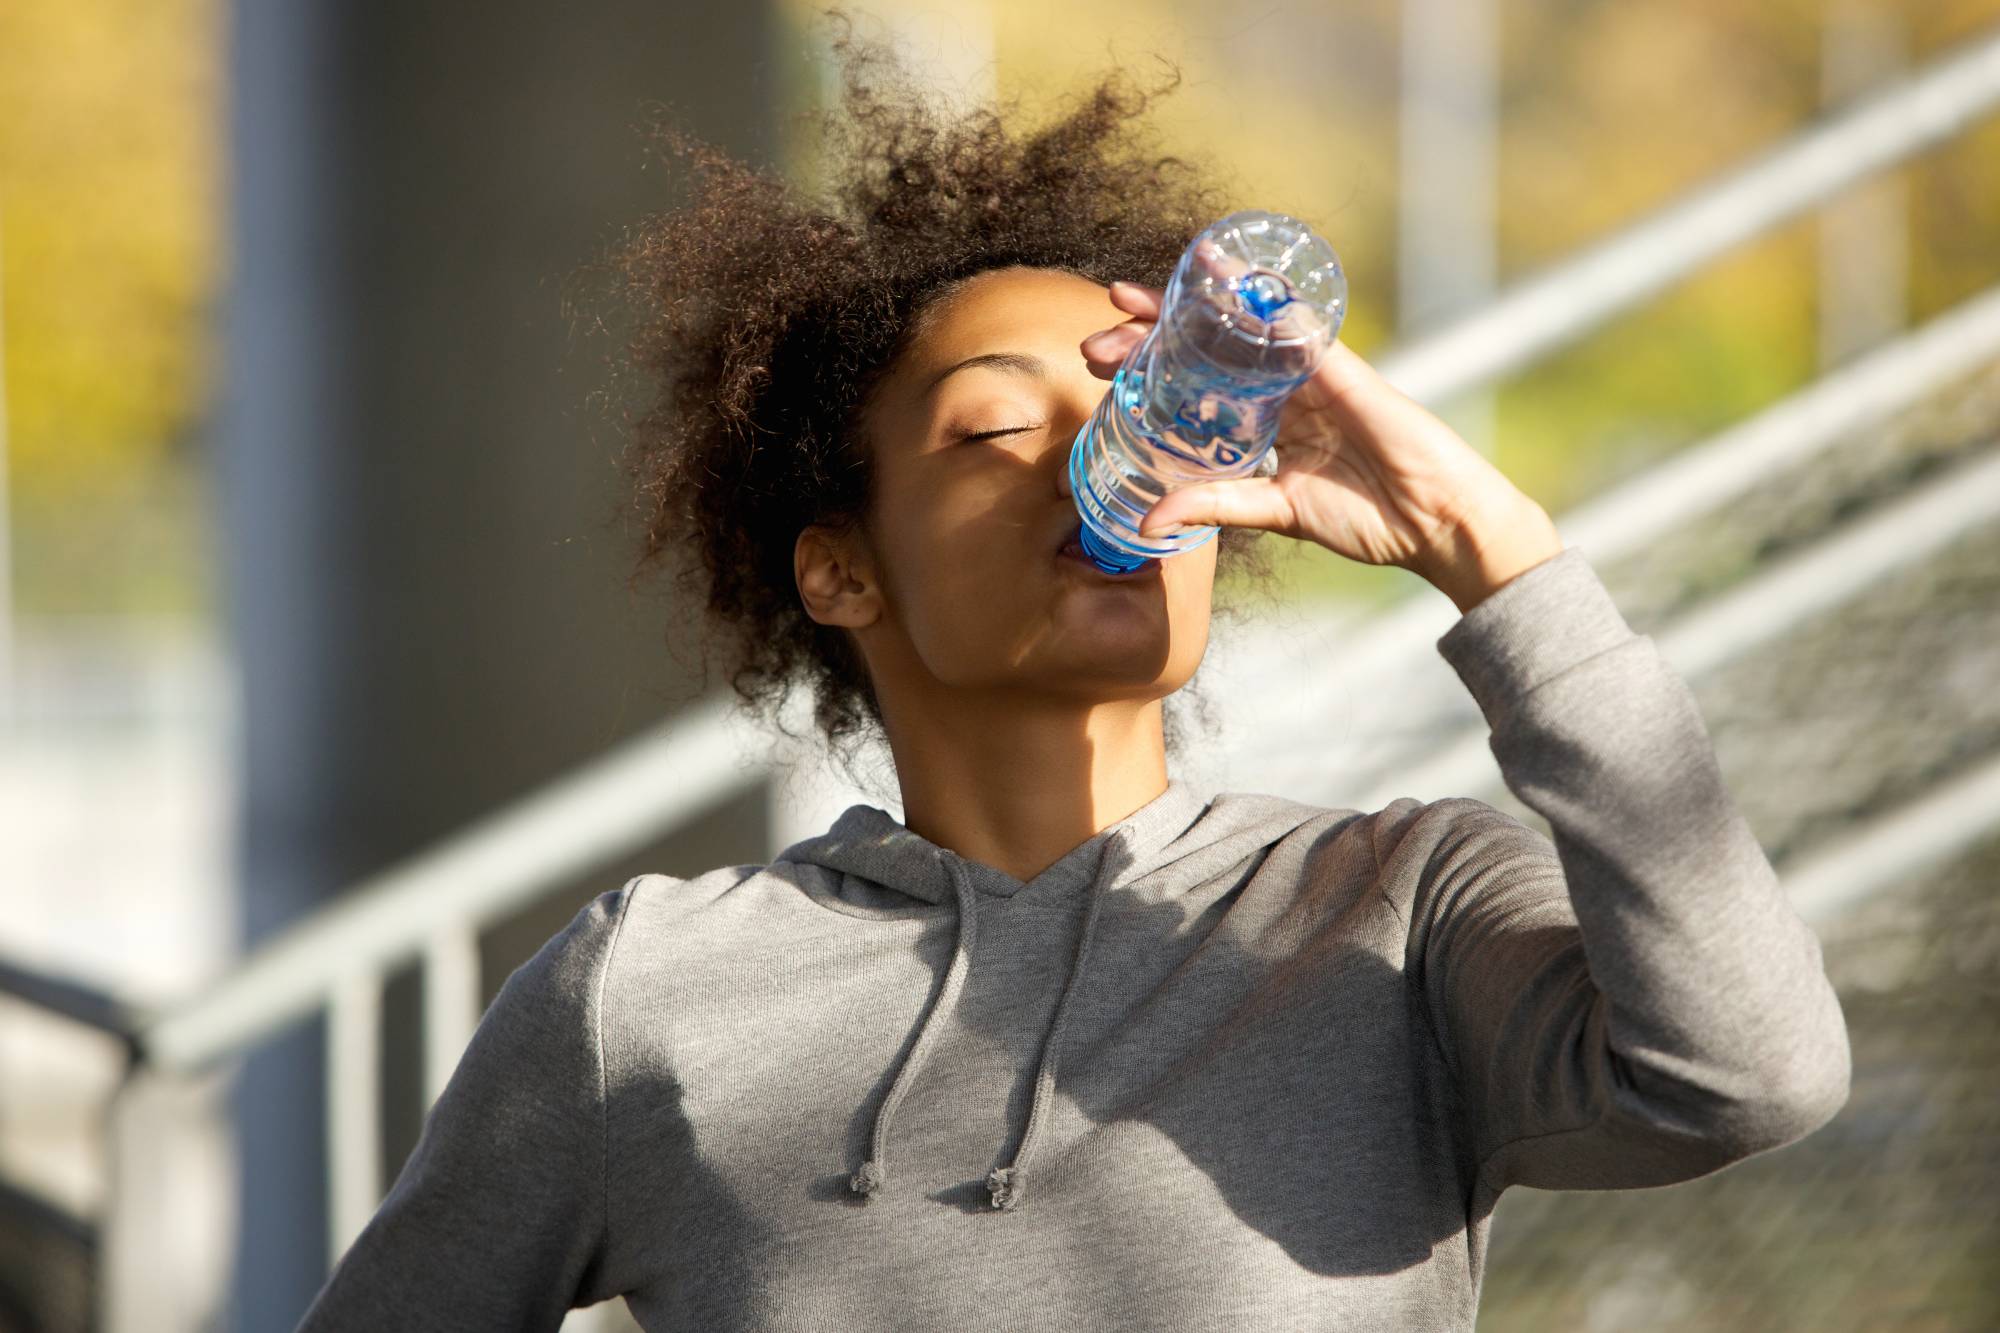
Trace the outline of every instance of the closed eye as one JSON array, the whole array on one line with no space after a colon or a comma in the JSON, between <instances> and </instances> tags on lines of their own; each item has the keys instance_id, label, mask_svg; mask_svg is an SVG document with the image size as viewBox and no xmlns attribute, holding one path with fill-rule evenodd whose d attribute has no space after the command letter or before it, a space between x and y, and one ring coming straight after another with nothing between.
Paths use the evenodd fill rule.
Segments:
<instances>
[{"instance_id":1,"label":"closed eye","mask_svg":"<svg viewBox=\"0 0 2000 1333\"><path fill-rule=\"evenodd\" d=\"M960 435L958 438L960 442L967 442L983 440L1038 429L1034 426L1021 426L1023 427L1004 428L982 432Z\"/></svg>"}]
</instances>

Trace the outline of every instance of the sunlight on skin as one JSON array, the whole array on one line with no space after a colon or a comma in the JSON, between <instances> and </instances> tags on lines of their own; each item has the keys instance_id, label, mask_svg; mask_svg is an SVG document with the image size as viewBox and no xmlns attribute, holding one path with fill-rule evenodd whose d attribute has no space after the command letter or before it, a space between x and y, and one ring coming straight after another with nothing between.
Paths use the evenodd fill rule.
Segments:
<instances>
[{"instance_id":1,"label":"sunlight on skin","mask_svg":"<svg viewBox=\"0 0 2000 1333\"><path fill-rule=\"evenodd\" d=\"M1015 268L983 272L936 312L909 357L886 376L868 415L878 483L867 529L843 535L810 529L799 538L796 567L801 595L814 620L849 629L875 683L902 792L906 824L935 842L1024 880L1163 792L1167 782L1160 701L1191 679L1206 650L1215 564L1213 542L1119 580L1057 552L1079 525L1065 470L1072 440L1109 388L1078 349L1085 337L1125 318L1101 284L1060 272ZM933 377L970 356L1017 352L1041 360L1046 374L988 366L960 369L926 391Z\"/></svg>"},{"instance_id":2,"label":"sunlight on skin","mask_svg":"<svg viewBox=\"0 0 2000 1333\"><path fill-rule=\"evenodd\" d=\"M1166 789L1161 700L1191 679L1207 648L1216 552L1213 541L1118 578L1058 552L1079 524L1067 483L1068 451L1130 350L1158 316L1161 290L1018 266L979 274L926 316L911 353L885 376L865 415L877 471L871 511L862 527L846 534L810 527L797 540L794 574L811 618L849 630L874 683L901 786L906 825L940 845L1024 880ZM1468 610L1514 577L1563 549L1549 516L1438 418L1397 390L1336 338L1315 371L1285 404L1276 474L1191 485L1163 498L1140 525L1149 534L1172 522L1252 526L1315 543L1355 561L1412 569ZM1010 353L1007 363L959 367L962 360Z\"/></svg>"}]
</instances>

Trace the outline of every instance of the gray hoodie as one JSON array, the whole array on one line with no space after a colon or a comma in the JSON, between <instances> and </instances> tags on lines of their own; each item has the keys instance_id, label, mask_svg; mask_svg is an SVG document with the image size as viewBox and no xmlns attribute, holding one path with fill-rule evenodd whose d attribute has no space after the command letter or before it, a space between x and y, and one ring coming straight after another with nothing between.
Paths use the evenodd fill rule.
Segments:
<instances>
[{"instance_id":1,"label":"gray hoodie","mask_svg":"<svg viewBox=\"0 0 2000 1333\"><path fill-rule=\"evenodd\" d=\"M1477 799L1397 800L1372 813L1236 792L1205 799L1181 781L1025 882L927 841L878 808L860 804L768 864L722 867L686 880L645 874L600 897L511 977L488 1012L387 1199L319 1294L304 1329L556 1329L568 1308L621 1296L650 1331L1472 1329L1493 1205L1508 1185L1567 1190L1651 1187L1689 1179L1800 1138L1830 1118L1848 1095L1848 1038L1814 935L1795 912L1725 787L1692 695L1647 637L1633 633L1576 546L1516 577L1457 621L1436 645L1480 705L1509 788L1551 822L1554 841Z\"/></svg>"}]
</instances>

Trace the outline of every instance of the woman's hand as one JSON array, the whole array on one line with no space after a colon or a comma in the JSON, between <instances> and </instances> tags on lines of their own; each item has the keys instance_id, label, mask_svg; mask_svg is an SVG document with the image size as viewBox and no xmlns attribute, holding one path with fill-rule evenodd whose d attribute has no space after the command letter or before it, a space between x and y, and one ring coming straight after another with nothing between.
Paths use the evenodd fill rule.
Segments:
<instances>
[{"instance_id":1,"label":"woman's hand","mask_svg":"<svg viewBox=\"0 0 2000 1333\"><path fill-rule=\"evenodd\" d=\"M1441 420L1395 388L1336 337L1314 373L1284 403L1274 449L1278 462L1276 474L1194 484L1167 494L1144 517L1139 531L1149 537L1175 524L1255 527L1310 541L1359 562L1408 568L1448 593L1463 612L1519 573L1562 551L1563 544L1546 512ZM1082 340L1081 349L1093 373L1108 380L1158 319L1163 290L1120 281L1110 285L1111 301L1133 318Z\"/></svg>"}]
</instances>

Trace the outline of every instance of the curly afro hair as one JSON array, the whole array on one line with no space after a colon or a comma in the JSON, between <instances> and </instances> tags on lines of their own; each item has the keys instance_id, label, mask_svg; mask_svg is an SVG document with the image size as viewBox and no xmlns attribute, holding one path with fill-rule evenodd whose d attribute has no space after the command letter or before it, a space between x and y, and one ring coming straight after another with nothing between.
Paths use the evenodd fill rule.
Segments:
<instances>
[{"instance_id":1,"label":"curly afro hair","mask_svg":"<svg viewBox=\"0 0 2000 1333\"><path fill-rule=\"evenodd\" d=\"M622 373L638 378L649 402L630 422L625 461L644 525L632 579L667 566L710 624L702 655L720 648L736 695L774 726L795 685L811 688L814 721L832 751L850 761L859 742L881 736L881 714L863 660L845 629L818 624L806 614L794 581L794 540L805 526L863 523L871 492L870 452L861 419L879 379L924 333L926 318L978 272L1017 264L1163 287L1192 237L1233 208L1187 161L1150 150L1136 122L1151 100L1178 85L1178 69L1147 90L1114 68L1031 133L1009 131L1019 103L957 110L914 83L886 42L857 40L844 13L829 9L844 99L816 119L830 190L818 200L776 175L750 167L656 114L651 130L668 157L693 167L691 202L629 228L614 251L609 270L632 314ZM1226 528L1218 535L1217 587L1266 588L1273 570L1254 530ZM1190 687L1181 691L1206 728L1213 725L1210 704ZM1180 720L1167 709L1164 736L1170 755L1180 747ZM1239 612L1217 600L1218 617Z\"/></svg>"}]
</instances>

